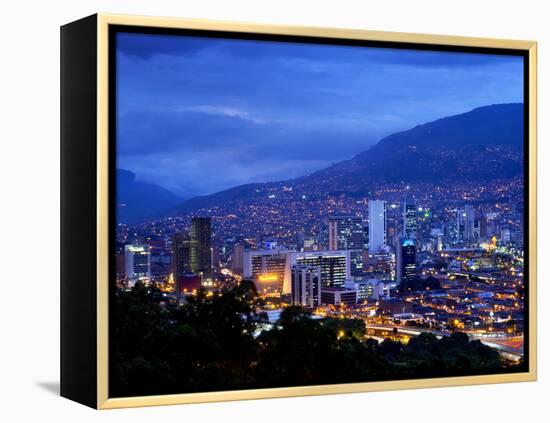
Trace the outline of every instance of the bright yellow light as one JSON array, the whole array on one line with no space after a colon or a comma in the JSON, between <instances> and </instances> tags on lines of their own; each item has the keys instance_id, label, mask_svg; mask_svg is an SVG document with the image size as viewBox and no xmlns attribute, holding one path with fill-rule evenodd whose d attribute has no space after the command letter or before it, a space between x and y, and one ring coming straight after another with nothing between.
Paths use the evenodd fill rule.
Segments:
<instances>
[{"instance_id":1,"label":"bright yellow light","mask_svg":"<svg viewBox=\"0 0 550 423\"><path fill-rule=\"evenodd\" d=\"M258 280L261 282L271 282L278 281L279 278L278 275L272 274L266 274L258 276Z\"/></svg>"}]
</instances>

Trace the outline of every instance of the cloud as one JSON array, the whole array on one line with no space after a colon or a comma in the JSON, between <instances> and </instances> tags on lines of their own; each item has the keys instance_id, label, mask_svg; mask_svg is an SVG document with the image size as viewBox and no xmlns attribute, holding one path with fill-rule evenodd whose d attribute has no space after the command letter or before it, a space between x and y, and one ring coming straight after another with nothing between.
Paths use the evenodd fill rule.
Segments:
<instances>
[{"instance_id":1,"label":"cloud","mask_svg":"<svg viewBox=\"0 0 550 423\"><path fill-rule=\"evenodd\" d=\"M189 193L209 193L232 184L285 179L314 171L334 162L352 157L385 136L438 118L464 112L486 104L520 102L523 96L522 61L518 58L473 54L407 51L392 49L360 48L170 36L127 34L118 37L117 72L117 158L121 167L134 171L141 179L167 187L182 195Z\"/></svg>"}]
</instances>

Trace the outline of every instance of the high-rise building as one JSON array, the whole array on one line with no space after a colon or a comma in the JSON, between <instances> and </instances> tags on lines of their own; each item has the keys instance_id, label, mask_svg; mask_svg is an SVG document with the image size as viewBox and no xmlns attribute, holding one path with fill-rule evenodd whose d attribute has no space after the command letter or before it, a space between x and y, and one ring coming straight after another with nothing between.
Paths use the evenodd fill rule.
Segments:
<instances>
[{"instance_id":1,"label":"high-rise building","mask_svg":"<svg viewBox=\"0 0 550 423\"><path fill-rule=\"evenodd\" d=\"M476 217L474 208L470 205L466 205L464 209L463 215L464 231L464 240L467 244L471 244L477 242L476 235Z\"/></svg>"},{"instance_id":2,"label":"high-rise building","mask_svg":"<svg viewBox=\"0 0 550 423\"><path fill-rule=\"evenodd\" d=\"M253 250L251 251L244 251L243 256L243 278L253 280L260 294L280 294L281 292L290 293L290 288L289 259L287 251L277 250Z\"/></svg>"},{"instance_id":3,"label":"high-rise building","mask_svg":"<svg viewBox=\"0 0 550 423\"><path fill-rule=\"evenodd\" d=\"M312 308L316 307L320 305L321 289L321 269L318 267L303 265L293 265L292 270L291 297L291 301L293 305L299 305Z\"/></svg>"},{"instance_id":4,"label":"high-rise building","mask_svg":"<svg viewBox=\"0 0 550 423\"><path fill-rule=\"evenodd\" d=\"M416 248L415 241L411 239L402 238L398 244L397 248L396 267L396 282L406 286L408 282L410 282L416 279Z\"/></svg>"},{"instance_id":5,"label":"high-rise building","mask_svg":"<svg viewBox=\"0 0 550 423\"><path fill-rule=\"evenodd\" d=\"M233 248L233 252L231 256L231 267L233 272L237 274L242 275L243 274L244 260L244 244L235 244Z\"/></svg>"},{"instance_id":6,"label":"high-rise building","mask_svg":"<svg viewBox=\"0 0 550 423\"><path fill-rule=\"evenodd\" d=\"M373 253L377 252L386 245L386 202L379 200L369 200L369 252Z\"/></svg>"},{"instance_id":7,"label":"high-rise building","mask_svg":"<svg viewBox=\"0 0 550 423\"><path fill-rule=\"evenodd\" d=\"M462 209L457 209L456 214L456 222L453 222L450 228L451 243L456 244L465 244L469 245L477 242L479 235L479 227L476 231L476 217L475 210L472 205L467 205Z\"/></svg>"},{"instance_id":8,"label":"high-rise building","mask_svg":"<svg viewBox=\"0 0 550 423\"><path fill-rule=\"evenodd\" d=\"M407 201L407 199L404 203L403 218L403 236L408 239L416 239L417 225L417 211L416 204L412 201Z\"/></svg>"},{"instance_id":9,"label":"high-rise building","mask_svg":"<svg viewBox=\"0 0 550 423\"><path fill-rule=\"evenodd\" d=\"M192 240L188 234L178 233L173 235L172 240L172 270L177 292L181 292L182 291L181 287L182 279L191 273L194 274L192 266L192 259L196 254L196 242Z\"/></svg>"},{"instance_id":10,"label":"high-rise building","mask_svg":"<svg viewBox=\"0 0 550 423\"><path fill-rule=\"evenodd\" d=\"M337 251L291 253L291 264L305 265L313 267L320 268L321 272L321 284L322 288L335 287L340 287L344 285L346 279L350 278L351 272L351 250L341 250Z\"/></svg>"},{"instance_id":11,"label":"high-rise building","mask_svg":"<svg viewBox=\"0 0 550 423\"><path fill-rule=\"evenodd\" d=\"M333 216L329 218L329 249L332 250L358 249L362 249L364 237L363 230L363 221L361 216Z\"/></svg>"},{"instance_id":12,"label":"high-rise building","mask_svg":"<svg viewBox=\"0 0 550 423\"><path fill-rule=\"evenodd\" d=\"M363 263L361 251L364 246L364 242L363 221L361 216L334 216L329 218L328 226L329 230L329 250L355 250L350 253L351 265L351 271L352 275L359 275L362 273Z\"/></svg>"},{"instance_id":13,"label":"high-rise building","mask_svg":"<svg viewBox=\"0 0 550 423\"><path fill-rule=\"evenodd\" d=\"M125 275L128 280L134 283L138 281L149 282L151 277L151 260L150 247L146 245L125 245Z\"/></svg>"},{"instance_id":14,"label":"high-rise building","mask_svg":"<svg viewBox=\"0 0 550 423\"><path fill-rule=\"evenodd\" d=\"M212 259L213 253L212 246L211 223L211 217L193 217L191 225L191 240L195 242L195 254L191 254L191 266L193 273L210 274L212 270Z\"/></svg>"}]
</instances>

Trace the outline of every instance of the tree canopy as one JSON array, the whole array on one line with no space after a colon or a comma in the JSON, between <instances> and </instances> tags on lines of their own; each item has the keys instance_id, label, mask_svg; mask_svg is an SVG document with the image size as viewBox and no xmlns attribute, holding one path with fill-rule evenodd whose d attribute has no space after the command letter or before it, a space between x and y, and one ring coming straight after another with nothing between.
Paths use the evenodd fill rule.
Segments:
<instances>
[{"instance_id":1,"label":"tree canopy","mask_svg":"<svg viewBox=\"0 0 550 423\"><path fill-rule=\"evenodd\" d=\"M175 305L155 289L138 284L130 291L117 291L112 315L110 392L113 397L289 386L294 386L492 373L508 371L502 364L498 353L477 341L469 341L468 335L454 332L451 337L439 339L429 334L422 334L405 345L396 341L386 340L381 343L366 337L364 321L357 319L312 319L308 310L295 306L287 307L282 312L277 325L257 335L258 324L266 322L255 311L257 293L253 284L243 281L237 286L212 293L200 290L196 296L190 296L184 305Z\"/></svg>"}]
</instances>

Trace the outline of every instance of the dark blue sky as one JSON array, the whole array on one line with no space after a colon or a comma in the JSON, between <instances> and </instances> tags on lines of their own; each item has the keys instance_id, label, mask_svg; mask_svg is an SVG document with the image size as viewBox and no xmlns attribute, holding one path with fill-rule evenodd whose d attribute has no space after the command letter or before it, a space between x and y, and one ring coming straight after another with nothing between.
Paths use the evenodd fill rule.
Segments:
<instances>
[{"instance_id":1,"label":"dark blue sky","mask_svg":"<svg viewBox=\"0 0 550 423\"><path fill-rule=\"evenodd\" d=\"M210 193L244 183L280 180L307 174L365 150L384 136L442 117L464 112L483 105L523 101L522 62L518 57L335 46L219 39L179 36L131 34L118 34L117 43L118 128L117 141L117 167L134 171L139 180L156 183L183 197Z\"/></svg>"}]
</instances>

